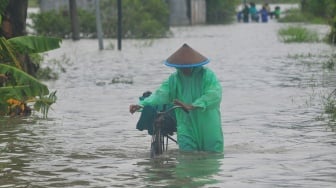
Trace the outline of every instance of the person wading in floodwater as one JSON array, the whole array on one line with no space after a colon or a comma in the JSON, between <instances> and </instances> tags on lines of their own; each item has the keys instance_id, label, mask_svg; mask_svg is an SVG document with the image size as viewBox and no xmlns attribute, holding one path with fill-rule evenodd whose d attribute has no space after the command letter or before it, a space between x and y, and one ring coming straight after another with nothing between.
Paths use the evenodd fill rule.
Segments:
<instances>
[{"instance_id":1,"label":"person wading in floodwater","mask_svg":"<svg viewBox=\"0 0 336 188\"><path fill-rule=\"evenodd\" d=\"M222 88L216 76L213 71L203 66L211 61L195 50L185 44L169 57L164 63L168 66L176 68L176 72L172 74L159 86L157 90L148 97L136 104L129 105L129 110L132 114L143 106L152 105L173 104L182 106L190 112L187 113L181 109L175 109L177 124L177 139L180 150L185 151L223 152L223 134L221 124L221 117L220 106L222 95Z\"/></svg>"}]
</instances>

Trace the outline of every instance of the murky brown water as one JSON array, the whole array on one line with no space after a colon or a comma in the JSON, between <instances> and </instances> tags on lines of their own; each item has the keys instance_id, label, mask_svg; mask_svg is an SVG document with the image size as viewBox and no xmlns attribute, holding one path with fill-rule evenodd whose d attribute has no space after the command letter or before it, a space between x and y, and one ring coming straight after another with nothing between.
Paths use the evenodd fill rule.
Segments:
<instances>
[{"instance_id":1,"label":"murky brown water","mask_svg":"<svg viewBox=\"0 0 336 188\"><path fill-rule=\"evenodd\" d=\"M53 90L57 90L58 101L50 112L47 120L32 117L25 119L2 119L0 129L0 187L161 187L306 187L336 187L336 135L326 121L315 120L322 112L320 96L336 87L335 72L322 69L321 58L315 55L329 54L334 49L323 43L307 44L282 44L277 37L277 30L284 25L272 21L266 24L237 24L222 26L201 26L173 28L174 38L154 40L124 40L122 52L110 49L98 51L98 42L94 40L63 41L62 48L49 53L48 59L59 58L64 54L72 63L58 81L47 83ZM196 154L180 153L174 144L170 144L170 150L162 159L154 160L149 159L149 146L150 138L147 133L138 131L135 127L139 114L131 115L128 111L128 105L137 102L137 98L146 90L153 90L174 70L163 65L162 61L183 44L187 43L212 60L208 66L216 72L223 87L222 115L225 144L225 156L202 153ZM308 64L291 56L310 53L316 54L307 58ZM104 40L105 48L116 46L116 40ZM121 78L134 84L111 83L114 78ZM310 26L324 34L327 30L326 26Z\"/></svg>"}]
</instances>

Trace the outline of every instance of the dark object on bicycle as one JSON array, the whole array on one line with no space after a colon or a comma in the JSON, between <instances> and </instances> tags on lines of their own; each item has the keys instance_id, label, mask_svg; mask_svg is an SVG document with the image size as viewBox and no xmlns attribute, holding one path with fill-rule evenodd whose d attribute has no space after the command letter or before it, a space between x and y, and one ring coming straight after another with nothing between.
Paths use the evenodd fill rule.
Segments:
<instances>
[{"instance_id":1,"label":"dark object on bicycle","mask_svg":"<svg viewBox=\"0 0 336 188\"><path fill-rule=\"evenodd\" d=\"M158 112L163 111L173 106L174 105L170 105L166 104L164 105L148 106L144 106L141 112L141 114L136 126L136 129L141 130L139 131L147 130L149 135L153 135L153 125L158 115ZM176 125L177 127L175 115L174 111L172 111L164 115L164 125L161 129L163 135L173 135L177 130ZM148 91L143 93L142 97L138 99L142 100L147 97L150 96L151 93L152 92Z\"/></svg>"},{"instance_id":2,"label":"dark object on bicycle","mask_svg":"<svg viewBox=\"0 0 336 188\"><path fill-rule=\"evenodd\" d=\"M147 97L151 95L153 93L151 91L148 91L144 92L142 96L138 98L141 100L142 100Z\"/></svg>"}]
</instances>

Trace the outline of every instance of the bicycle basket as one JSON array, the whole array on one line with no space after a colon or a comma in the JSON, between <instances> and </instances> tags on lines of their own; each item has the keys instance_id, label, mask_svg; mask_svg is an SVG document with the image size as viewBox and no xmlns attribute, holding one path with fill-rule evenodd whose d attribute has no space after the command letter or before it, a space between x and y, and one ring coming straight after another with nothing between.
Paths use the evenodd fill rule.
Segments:
<instances>
[{"instance_id":1,"label":"bicycle basket","mask_svg":"<svg viewBox=\"0 0 336 188\"><path fill-rule=\"evenodd\" d=\"M139 131L147 130L149 135L153 135L153 125L155 120L157 116L157 112L159 111L163 111L172 106L170 105L161 105L151 106L147 105L149 106L144 106L141 112L141 114L136 126L136 129L141 130ZM176 124L175 112L171 111L170 113L164 115L164 126L162 129L164 135L173 135L173 133L177 131ZM151 91L148 91L143 93L143 95L138 99L142 100L147 97L151 95Z\"/></svg>"},{"instance_id":2,"label":"bicycle basket","mask_svg":"<svg viewBox=\"0 0 336 188\"><path fill-rule=\"evenodd\" d=\"M137 123L136 128L141 131L146 130L147 130L149 135L153 135L153 125L156 118L158 109L166 109L165 106L167 105L160 105L156 106L144 106L139 119ZM164 120L163 124L164 126L162 127L163 135L173 135L173 133L177 131L177 127L175 115L174 111L164 115Z\"/></svg>"}]
</instances>

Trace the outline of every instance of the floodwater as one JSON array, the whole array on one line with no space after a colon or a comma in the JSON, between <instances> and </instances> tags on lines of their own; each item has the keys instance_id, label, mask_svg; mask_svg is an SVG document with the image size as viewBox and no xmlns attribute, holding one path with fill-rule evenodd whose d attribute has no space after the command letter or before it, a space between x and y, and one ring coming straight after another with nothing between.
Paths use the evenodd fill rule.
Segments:
<instances>
[{"instance_id":1,"label":"floodwater","mask_svg":"<svg viewBox=\"0 0 336 188\"><path fill-rule=\"evenodd\" d=\"M37 114L27 118L2 119L0 129L0 187L121 187L260 187L336 187L336 133L326 119L320 118L323 111L322 98L336 87L335 71L322 69L325 56L333 53L333 48L323 43L284 44L278 40L277 30L287 25L271 21L266 24L257 23L208 26L178 27L172 29L174 37L155 40L122 40L122 51L116 50L116 41L108 39L104 40L105 50L99 52L97 40L63 41L61 48L48 53L47 59L56 59L61 62L70 61L66 66L67 72L60 74L60 79L53 82L46 82L52 91L57 90L58 101L49 113L48 119L38 118ZM174 69L163 66L162 61L180 47L183 43L187 43L212 60L207 66L214 70L223 87L223 93L221 107L225 146L225 155L202 153L180 153L175 143L169 143L170 150L161 158L154 160L149 157L150 136L145 132L134 129L140 113L131 115L128 111L129 104L135 103L145 90L154 90ZM323 36L328 30L327 26L311 25Z\"/></svg>"}]
</instances>

